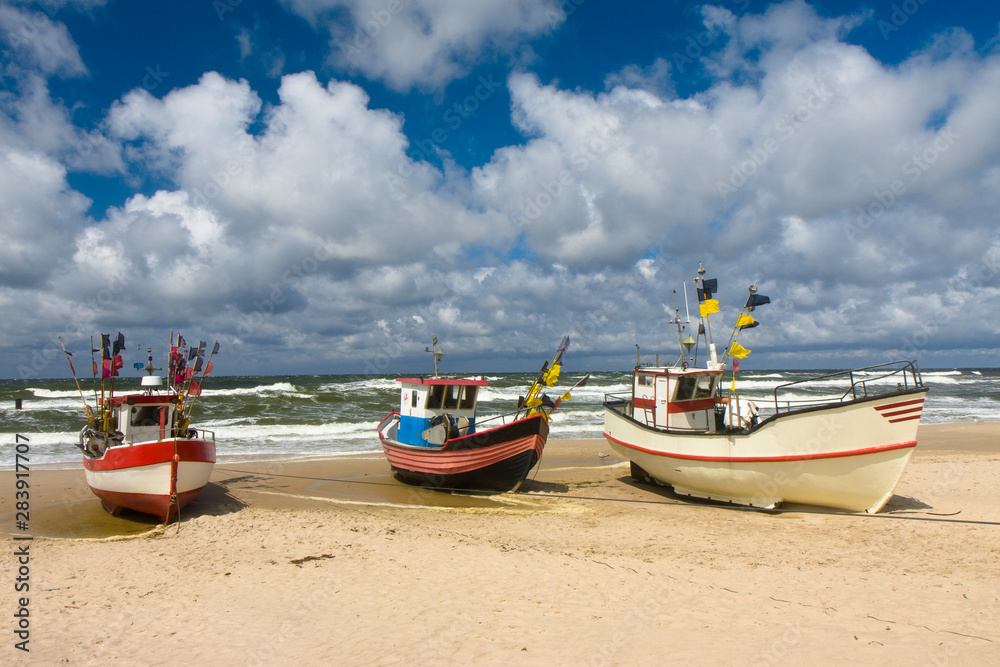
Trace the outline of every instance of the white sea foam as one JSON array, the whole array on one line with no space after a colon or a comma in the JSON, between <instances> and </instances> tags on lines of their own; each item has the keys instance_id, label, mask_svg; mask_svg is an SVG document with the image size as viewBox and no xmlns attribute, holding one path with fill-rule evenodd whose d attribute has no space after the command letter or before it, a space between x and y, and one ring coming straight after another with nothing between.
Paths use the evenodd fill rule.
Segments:
<instances>
[{"instance_id":1,"label":"white sea foam","mask_svg":"<svg viewBox=\"0 0 1000 667\"><path fill-rule=\"evenodd\" d=\"M300 398L312 398L312 394L305 393L298 387L287 382L279 382L269 385L259 385L252 388L232 388L218 389L205 387L202 392L202 396L236 396L259 395L278 394L291 397Z\"/></svg>"},{"instance_id":2,"label":"white sea foam","mask_svg":"<svg viewBox=\"0 0 1000 667\"><path fill-rule=\"evenodd\" d=\"M279 444L285 442L291 443L305 441L318 443L327 440L355 439L359 437L375 437L375 429L377 422L330 422L319 424L276 424L268 425L246 424L226 424L210 422L204 424L204 428L215 431L217 440L227 440L246 443L260 443L264 442Z\"/></svg>"},{"instance_id":3,"label":"white sea foam","mask_svg":"<svg viewBox=\"0 0 1000 667\"><path fill-rule=\"evenodd\" d=\"M37 398L48 399L71 398L75 398L79 399L79 392L75 390L52 390L41 388L28 388L27 390L33 393Z\"/></svg>"}]
</instances>

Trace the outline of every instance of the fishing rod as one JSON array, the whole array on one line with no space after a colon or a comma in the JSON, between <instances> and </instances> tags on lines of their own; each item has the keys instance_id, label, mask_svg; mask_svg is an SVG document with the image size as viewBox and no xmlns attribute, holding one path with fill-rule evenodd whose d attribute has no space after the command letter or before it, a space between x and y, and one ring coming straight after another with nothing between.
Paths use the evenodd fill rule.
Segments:
<instances>
[{"instance_id":1,"label":"fishing rod","mask_svg":"<svg viewBox=\"0 0 1000 667\"><path fill-rule=\"evenodd\" d=\"M98 398L97 385L97 381L96 362L94 358L94 354L95 350L93 344L93 337L91 334L90 338L90 342L92 365L92 381L95 403L97 405Z\"/></svg>"},{"instance_id":2,"label":"fishing rod","mask_svg":"<svg viewBox=\"0 0 1000 667\"><path fill-rule=\"evenodd\" d=\"M105 338L109 335L101 334L101 353L102 363L100 371L101 389L100 399L101 413L101 426L102 430L106 431L110 430L110 423L111 409L107 404L105 400L105 385L104 362L106 345ZM96 379L97 367L95 363L94 369L95 375L95 385Z\"/></svg>"},{"instance_id":3,"label":"fishing rod","mask_svg":"<svg viewBox=\"0 0 1000 667\"><path fill-rule=\"evenodd\" d=\"M88 423L91 427L95 427L96 423L93 411L87 402L81 388L70 358L71 357L71 353L67 351L61 337L57 337L65 355L73 376L73 378L81 398L84 404L84 410Z\"/></svg>"}]
</instances>

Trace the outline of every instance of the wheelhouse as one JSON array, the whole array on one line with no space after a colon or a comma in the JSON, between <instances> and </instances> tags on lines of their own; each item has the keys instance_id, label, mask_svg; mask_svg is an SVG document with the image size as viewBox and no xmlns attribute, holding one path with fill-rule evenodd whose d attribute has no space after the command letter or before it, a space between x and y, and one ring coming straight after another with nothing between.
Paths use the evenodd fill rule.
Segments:
<instances>
[{"instance_id":1,"label":"wheelhouse","mask_svg":"<svg viewBox=\"0 0 1000 667\"><path fill-rule=\"evenodd\" d=\"M398 435L398 443L415 446L440 446L448 439L475 433L476 405L480 388L488 385L486 379L459 379L434 377L430 378L397 378L397 382L401 383Z\"/></svg>"},{"instance_id":2,"label":"wheelhouse","mask_svg":"<svg viewBox=\"0 0 1000 667\"><path fill-rule=\"evenodd\" d=\"M667 367L642 367L634 369L632 391L633 419L657 428L709 432L714 432L720 428L716 416L716 406L719 402L719 386L724 370L690 369Z\"/></svg>"},{"instance_id":3,"label":"wheelhouse","mask_svg":"<svg viewBox=\"0 0 1000 667\"><path fill-rule=\"evenodd\" d=\"M177 419L177 408L175 396L169 395L127 395L114 397L111 402L112 414L112 430L119 430L123 435L123 443L131 445L140 443L161 441L173 437Z\"/></svg>"}]
</instances>

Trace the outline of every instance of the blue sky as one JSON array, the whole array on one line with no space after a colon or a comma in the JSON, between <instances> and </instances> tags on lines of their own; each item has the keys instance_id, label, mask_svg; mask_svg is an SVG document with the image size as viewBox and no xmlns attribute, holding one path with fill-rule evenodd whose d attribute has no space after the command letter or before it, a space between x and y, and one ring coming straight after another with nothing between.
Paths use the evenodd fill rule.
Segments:
<instances>
[{"instance_id":1,"label":"blue sky","mask_svg":"<svg viewBox=\"0 0 1000 667\"><path fill-rule=\"evenodd\" d=\"M740 342L753 351L744 368L830 368L907 357L930 366L997 366L1000 359L1000 6L976 2L720 2L713 4L530 0L223 0L158 4L97 0L0 1L0 377L65 376L57 336L85 352L89 336L122 330L132 344L163 346L171 327L190 339L219 339L226 353L216 366L222 374L399 372L423 369L423 349L436 333L455 371L532 370L565 333L574 338L568 362L580 370L629 368L636 348L672 356L676 338L666 325L674 294L702 262L720 282L719 330L732 323L752 281L773 300Z\"/></svg>"}]
</instances>

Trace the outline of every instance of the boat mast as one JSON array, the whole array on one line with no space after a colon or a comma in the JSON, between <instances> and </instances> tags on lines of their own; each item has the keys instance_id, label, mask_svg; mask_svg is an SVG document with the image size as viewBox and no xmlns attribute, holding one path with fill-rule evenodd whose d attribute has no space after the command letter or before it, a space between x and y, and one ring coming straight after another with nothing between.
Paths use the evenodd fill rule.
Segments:
<instances>
[{"instance_id":1,"label":"boat mast","mask_svg":"<svg viewBox=\"0 0 1000 667\"><path fill-rule=\"evenodd\" d=\"M173 329L171 328L168 340L167 353L167 388L168 392L173 392L174 372L174 359L175 355L173 354L174 344L174 340Z\"/></svg>"},{"instance_id":2,"label":"boat mast","mask_svg":"<svg viewBox=\"0 0 1000 667\"><path fill-rule=\"evenodd\" d=\"M434 364L434 377L439 377L438 368L438 364L441 359L447 353L439 346L437 338L435 334L433 337L432 346L433 349L425 347L425 352L432 353Z\"/></svg>"},{"instance_id":3,"label":"boat mast","mask_svg":"<svg viewBox=\"0 0 1000 667\"><path fill-rule=\"evenodd\" d=\"M682 339L682 331L681 322L679 316L679 309L677 303L677 297L676 290L672 290L674 297L674 306L675 316L669 323L676 326L679 347L681 351L680 356L674 366L680 366L684 361L686 356ZM687 304L687 296L685 290L685 300Z\"/></svg>"},{"instance_id":4,"label":"boat mast","mask_svg":"<svg viewBox=\"0 0 1000 667\"><path fill-rule=\"evenodd\" d=\"M710 360L709 361L710 367L716 367L718 364L716 349L712 338L709 319L708 317L702 317L705 327L706 337ZM704 289L704 275L706 271L703 266L701 261L699 261L699 267L697 271L698 275L694 280L697 287Z\"/></svg>"},{"instance_id":5,"label":"boat mast","mask_svg":"<svg viewBox=\"0 0 1000 667\"><path fill-rule=\"evenodd\" d=\"M723 359L723 365L730 355L733 343L737 342L741 329L739 323L745 314L749 314L749 309L748 305L753 297L758 291L758 286L756 282L748 287L748 292L750 296L742 308L737 317L736 323L727 343Z\"/></svg>"},{"instance_id":6,"label":"boat mast","mask_svg":"<svg viewBox=\"0 0 1000 667\"><path fill-rule=\"evenodd\" d=\"M675 299L675 318L668 323L676 325L679 346L680 350L680 356L673 366L678 367L682 366L687 362L691 349L696 346L696 342L688 333L687 337L682 339L682 335L684 328L681 324L686 325L690 324L690 318L686 288L686 284L684 284L686 312L687 312L687 322L682 322L679 317L679 308L677 307L676 290L673 291Z\"/></svg>"}]
</instances>

